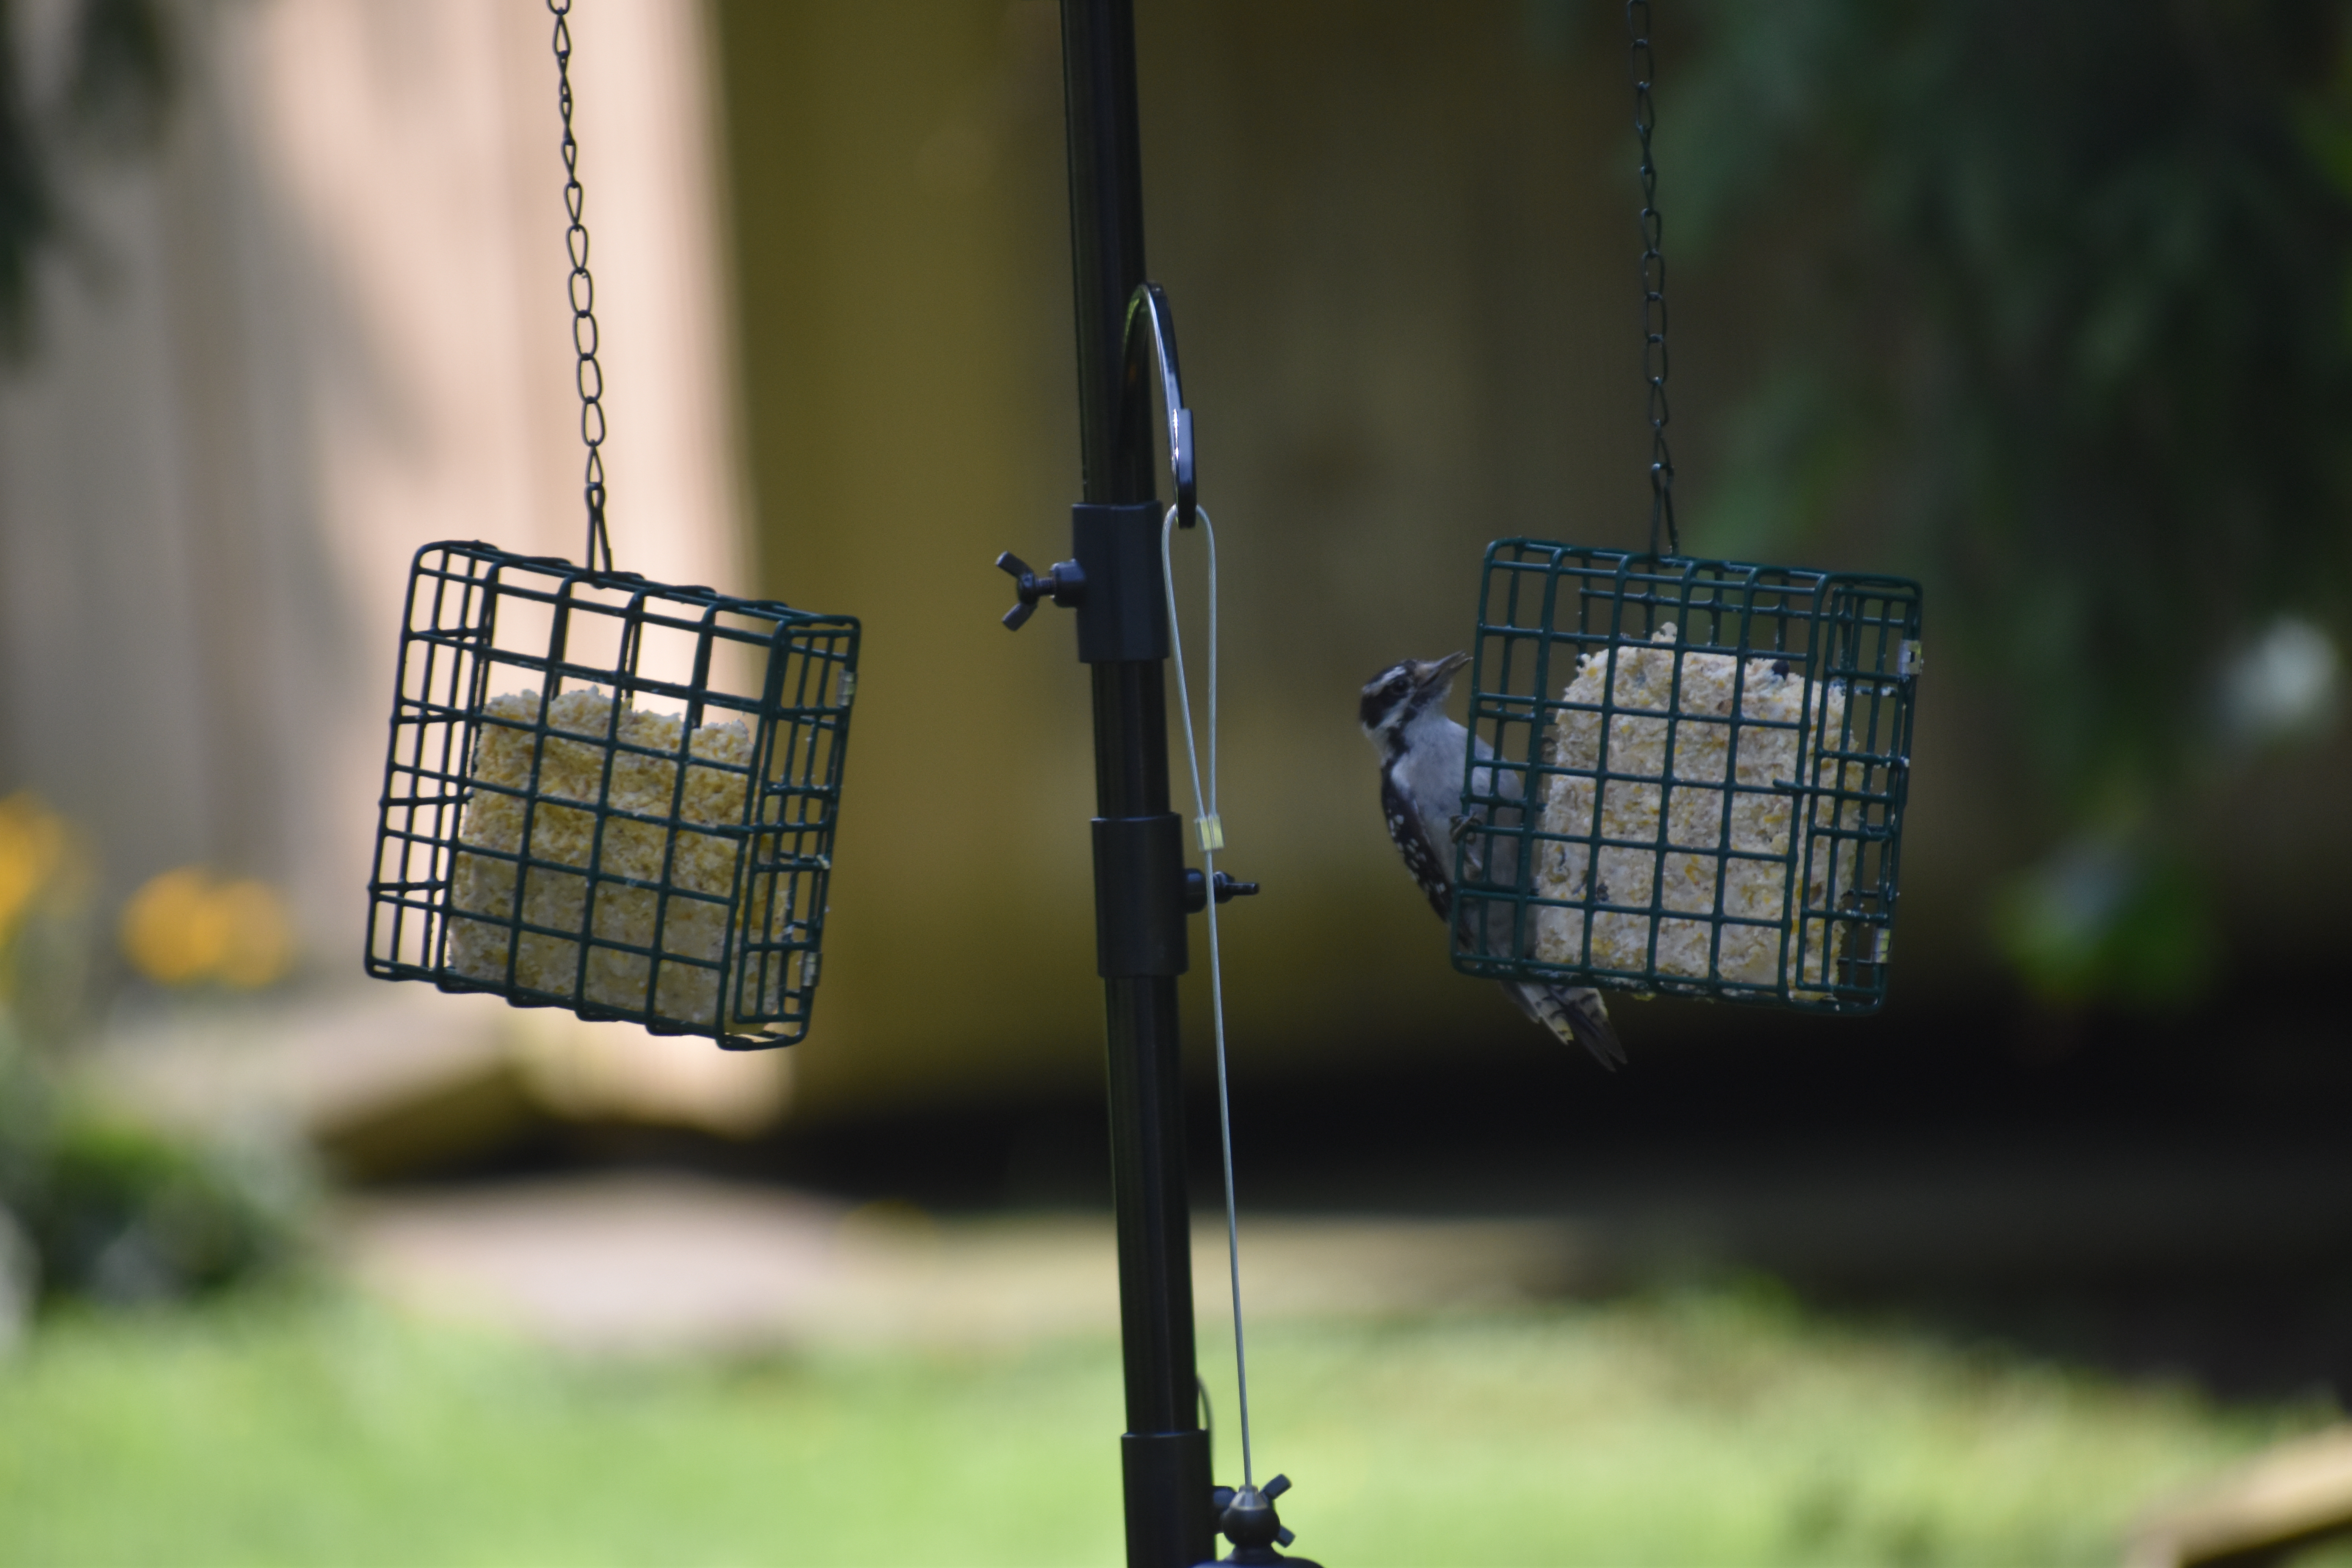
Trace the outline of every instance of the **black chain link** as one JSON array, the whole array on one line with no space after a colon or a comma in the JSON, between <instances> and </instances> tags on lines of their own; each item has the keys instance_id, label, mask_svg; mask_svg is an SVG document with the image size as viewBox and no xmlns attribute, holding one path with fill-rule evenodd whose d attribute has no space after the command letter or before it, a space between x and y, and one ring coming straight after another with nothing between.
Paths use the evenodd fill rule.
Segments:
<instances>
[{"instance_id":1,"label":"black chain link","mask_svg":"<svg viewBox=\"0 0 2352 1568\"><path fill-rule=\"evenodd\" d=\"M1662 225L1655 200L1656 179L1651 144L1655 118L1651 91L1655 61L1651 42L1651 0L1627 0L1626 14L1631 39L1630 62L1635 101L1634 123L1640 145L1640 178L1643 200L1640 220L1644 247L1641 262L1643 300L1643 375L1648 386L1648 410L1654 439L1650 474L1653 490L1649 552L1657 554L1662 523L1670 554L1680 555L1673 494L1674 467L1665 432L1670 416L1667 394L1667 312L1664 296L1665 269L1661 248Z\"/></svg>"},{"instance_id":2,"label":"black chain link","mask_svg":"<svg viewBox=\"0 0 2352 1568\"><path fill-rule=\"evenodd\" d=\"M576 358L575 382L581 403L581 432L586 450L583 487L587 515L587 567L597 570L600 550L604 570L613 570L614 562L605 517L606 490L601 448L606 431L601 399L603 385L593 279L589 268L590 237L583 218L584 193L577 173L578 146L572 129L573 95L567 70L572 47L568 26L572 0L547 0L554 23L552 45L559 77L559 104L562 124L562 153L565 170L564 201L569 221L565 242L572 267L568 287Z\"/></svg>"}]
</instances>

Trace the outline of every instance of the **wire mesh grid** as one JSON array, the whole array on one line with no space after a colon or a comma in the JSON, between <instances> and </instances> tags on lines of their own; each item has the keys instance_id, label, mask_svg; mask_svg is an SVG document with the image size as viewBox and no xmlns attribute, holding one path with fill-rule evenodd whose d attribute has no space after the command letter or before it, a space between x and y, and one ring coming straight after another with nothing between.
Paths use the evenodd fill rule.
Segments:
<instances>
[{"instance_id":1,"label":"wire mesh grid","mask_svg":"<svg viewBox=\"0 0 2352 1568\"><path fill-rule=\"evenodd\" d=\"M805 1035L816 981L858 641L857 621L509 552L483 543L440 542L419 551L410 578L371 894L369 973L503 995L514 1005L569 1007L586 1019L636 1021L655 1033L707 1035L735 1049L789 1045Z\"/></svg>"},{"instance_id":2,"label":"wire mesh grid","mask_svg":"<svg viewBox=\"0 0 2352 1568\"><path fill-rule=\"evenodd\" d=\"M1919 586L1906 580L1576 548L1525 539L1496 542L1486 552L1473 669L1470 753L1456 839L1454 963L1464 973L1842 1012L1871 1012L1883 1003L1888 977L1916 679L1921 670Z\"/></svg>"}]
</instances>

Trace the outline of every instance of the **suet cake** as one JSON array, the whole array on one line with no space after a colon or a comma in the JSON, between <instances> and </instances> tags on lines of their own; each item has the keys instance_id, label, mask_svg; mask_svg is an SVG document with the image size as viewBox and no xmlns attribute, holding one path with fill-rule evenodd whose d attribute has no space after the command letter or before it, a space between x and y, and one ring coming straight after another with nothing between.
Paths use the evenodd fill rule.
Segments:
<instances>
[{"instance_id":1,"label":"suet cake","mask_svg":"<svg viewBox=\"0 0 2352 1568\"><path fill-rule=\"evenodd\" d=\"M1543 899L1615 907L1591 916L1590 956L1585 952L1587 910L1545 903L1537 907L1535 956L1547 963L1764 987L1823 985L1834 959L1832 921L1818 914L1853 886L1856 841L1827 832L1839 819L1834 799L1796 790L1802 755L1821 787L1835 787L1839 763L1820 754L1841 745L1847 699L1841 682L1815 683L1784 659L1676 648L1677 626L1664 622L1647 645L1631 642L1583 655L1546 738L1546 774L1535 890ZM1791 904L1790 833L1801 831L1805 899ZM1846 806L1844 826L1856 826L1859 807ZM1847 762L1848 776L1859 782L1861 765Z\"/></svg>"},{"instance_id":2,"label":"suet cake","mask_svg":"<svg viewBox=\"0 0 2352 1568\"><path fill-rule=\"evenodd\" d=\"M699 725L689 737L688 753L715 765L688 764L682 792L677 773L683 718L623 707L615 721L613 698L593 687L563 692L546 707L547 729L533 792L534 754L541 752L538 691L498 695L484 706L469 776L474 787L460 826L448 967L469 978L505 985L527 807L531 826L513 984L525 990L653 1014L686 1025L709 1026L718 1012L718 986L737 873L740 837L688 831L685 826L741 827L754 747L740 721ZM582 932L590 874L595 878L594 913L584 976L579 942L547 931ZM647 996L658 921L658 986ZM582 868L583 875L553 869L549 865Z\"/></svg>"}]
</instances>

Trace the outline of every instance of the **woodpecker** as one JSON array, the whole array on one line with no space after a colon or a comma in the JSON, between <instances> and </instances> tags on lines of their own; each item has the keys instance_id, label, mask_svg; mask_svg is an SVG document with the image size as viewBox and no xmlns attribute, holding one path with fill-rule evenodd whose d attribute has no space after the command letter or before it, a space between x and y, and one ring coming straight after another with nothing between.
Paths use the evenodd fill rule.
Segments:
<instances>
[{"instance_id":1,"label":"woodpecker","mask_svg":"<svg viewBox=\"0 0 2352 1568\"><path fill-rule=\"evenodd\" d=\"M1474 744L1468 731L1444 711L1454 676L1470 660L1459 651L1436 661L1404 660L1379 672L1363 687L1360 717L1363 731L1381 758L1381 802L1389 834L1441 920L1454 920L1454 845L1466 835L1465 864L1484 880L1490 879L1482 862L1490 844L1496 861L1490 879L1509 886L1516 872L1517 838L1470 831L1487 825L1486 805L1462 809L1466 745ZM1613 1069L1626 1059L1598 991L1589 988L1505 980L1501 987L1519 1009L1564 1041L1580 1042L1604 1068ZM1486 905L1495 947L1507 942L1512 910L1506 901ZM1517 826L1518 807L1503 805L1495 813L1495 827ZM1475 795L1492 795L1491 774L1483 769L1472 782ZM1502 795L1515 800L1519 793L1517 776L1507 772ZM1485 741L1476 741L1475 756L1483 762L1492 755Z\"/></svg>"}]
</instances>

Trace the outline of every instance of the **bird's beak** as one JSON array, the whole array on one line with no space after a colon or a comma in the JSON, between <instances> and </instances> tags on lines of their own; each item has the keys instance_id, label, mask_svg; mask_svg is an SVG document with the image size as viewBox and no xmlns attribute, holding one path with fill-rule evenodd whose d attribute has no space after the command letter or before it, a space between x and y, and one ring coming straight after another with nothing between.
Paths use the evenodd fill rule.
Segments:
<instances>
[{"instance_id":1,"label":"bird's beak","mask_svg":"<svg viewBox=\"0 0 2352 1568\"><path fill-rule=\"evenodd\" d=\"M1469 653L1457 651L1426 666L1420 676L1418 684L1423 690L1442 688L1450 683L1454 675L1472 662Z\"/></svg>"}]
</instances>

